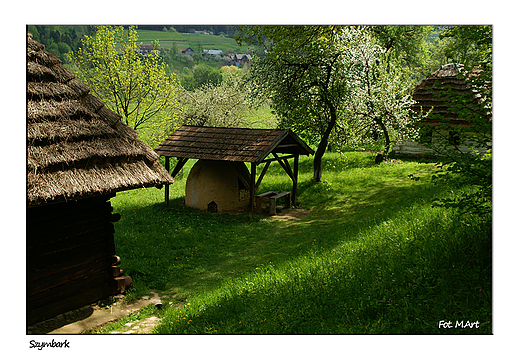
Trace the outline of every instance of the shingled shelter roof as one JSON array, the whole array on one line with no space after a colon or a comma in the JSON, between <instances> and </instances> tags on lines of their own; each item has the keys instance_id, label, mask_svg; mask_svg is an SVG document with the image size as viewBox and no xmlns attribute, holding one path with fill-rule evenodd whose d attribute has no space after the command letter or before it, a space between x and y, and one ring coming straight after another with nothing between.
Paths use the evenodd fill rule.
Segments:
<instances>
[{"instance_id":1,"label":"shingled shelter roof","mask_svg":"<svg viewBox=\"0 0 520 360\"><path fill-rule=\"evenodd\" d=\"M158 186L173 183L173 179L158 161L158 156L152 149L137 138L137 132L122 123L118 114L110 110L97 98L89 94L90 89L76 79L74 74L62 66L58 58L45 50L43 45L33 40L31 34L27 34L27 198L28 206L37 206L45 204L65 201L142 187Z\"/></svg>"},{"instance_id":2,"label":"shingled shelter roof","mask_svg":"<svg viewBox=\"0 0 520 360\"><path fill-rule=\"evenodd\" d=\"M464 65L452 63L444 65L433 73L431 76L421 81L414 89L413 96L415 103L411 109L418 113L421 111L426 112L431 109L428 122L435 123L435 116L437 115L449 120L451 124L465 125L467 121L456 114L449 111L448 107L442 99L440 95L443 90L450 89L461 94L468 94L477 102L480 95L478 91L472 86L464 69Z\"/></svg>"},{"instance_id":3,"label":"shingled shelter roof","mask_svg":"<svg viewBox=\"0 0 520 360\"><path fill-rule=\"evenodd\" d=\"M315 153L300 138L291 131L286 129L260 129L238 128L200 127L184 125L162 142L155 150L160 156L194 159L235 161L260 163L271 153L282 153L308 155Z\"/></svg>"}]
</instances>

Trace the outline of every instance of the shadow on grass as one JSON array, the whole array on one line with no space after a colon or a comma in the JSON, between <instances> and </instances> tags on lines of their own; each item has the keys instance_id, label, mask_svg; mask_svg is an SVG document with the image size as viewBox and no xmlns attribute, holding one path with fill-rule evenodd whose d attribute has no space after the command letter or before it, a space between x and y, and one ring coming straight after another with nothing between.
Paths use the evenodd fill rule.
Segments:
<instances>
[{"instance_id":1,"label":"shadow on grass","mask_svg":"<svg viewBox=\"0 0 520 360\"><path fill-rule=\"evenodd\" d=\"M265 267L241 283L219 293L211 303L193 300L191 306L182 310L182 315L173 309L156 332L161 333L297 334L470 334L491 334L491 288L490 229L485 226L475 225L469 229L454 218L446 219L441 210L418 227L409 222L400 225L410 227L409 231L401 232L400 236L408 235L408 239L392 239L392 229L386 230L386 239L380 242L381 235L367 235L364 240L369 246L347 246L347 251L337 248L317 256L307 256L292 265ZM445 330L438 326L440 320L468 323L479 322L479 327L461 326Z\"/></svg>"}]
</instances>

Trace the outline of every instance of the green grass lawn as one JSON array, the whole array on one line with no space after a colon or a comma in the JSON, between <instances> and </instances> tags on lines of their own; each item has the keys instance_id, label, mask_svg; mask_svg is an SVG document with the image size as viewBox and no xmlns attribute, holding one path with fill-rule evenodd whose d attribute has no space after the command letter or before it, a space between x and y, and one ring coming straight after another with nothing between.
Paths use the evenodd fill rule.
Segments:
<instances>
[{"instance_id":1,"label":"green grass lawn","mask_svg":"<svg viewBox=\"0 0 520 360\"><path fill-rule=\"evenodd\" d=\"M164 206L164 191L153 188L121 192L112 200L113 208L123 216L116 224L115 241L125 274L131 275L135 283L127 295L134 299L153 289L170 295L171 299L163 301L166 309L156 312L163 319L155 332L167 334L491 334L491 225L470 216L457 214L448 209L431 207L432 199L454 189L429 181L434 169L434 163L408 160L390 160L377 165L373 164L373 154L350 152L345 154L327 153L324 158L324 183L312 182L312 158L301 159L298 198L298 219L287 221L257 215L251 220L248 215L211 214L187 208L182 205L186 175L195 161L190 160L183 176L170 189L170 207ZM291 190L291 182L283 170L272 164L258 191ZM439 321L479 322L478 327L439 328Z\"/></svg>"}]
</instances>

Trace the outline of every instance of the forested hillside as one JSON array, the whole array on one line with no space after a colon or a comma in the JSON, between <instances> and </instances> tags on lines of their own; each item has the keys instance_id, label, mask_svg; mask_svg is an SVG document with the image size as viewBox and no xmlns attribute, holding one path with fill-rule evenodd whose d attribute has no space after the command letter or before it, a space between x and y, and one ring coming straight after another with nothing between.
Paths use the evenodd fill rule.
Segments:
<instances>
[{"instance_id":1,"label":"forested hillside","mask_svg":"<svg viewBox=\"0 0 520 360\"><path fill-rule=\"evenodd\" d=\"M66 55L68 52L77 50L81 43L81 39L85 35L90 33L91 29L91 25L71 25L65 26L43 25L29 25L27 31L33 35L33 39L45 45L47 51L48 51L59 57L64 64L68 62Z\"/></svg>"}]
</instances>

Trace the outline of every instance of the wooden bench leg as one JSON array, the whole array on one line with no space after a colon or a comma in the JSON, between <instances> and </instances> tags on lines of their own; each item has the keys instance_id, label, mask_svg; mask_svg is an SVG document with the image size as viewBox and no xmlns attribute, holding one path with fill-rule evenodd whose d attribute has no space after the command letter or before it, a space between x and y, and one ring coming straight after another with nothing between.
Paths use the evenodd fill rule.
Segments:
<instances>
[{"instance_id":1,"label":"wooden bench leg","mask_svg":"<svg viewBox=\"0 0 520 360\"><path fill-rule=\"evenodd\" d=\"M270 204L269 211L270 215L275 215L276 211L277 199L281 197L284 197L285 203L285 208L290 208L291 206L291 194L292 193L288 192L287 193L283 193L281 194L275 195L269 198Z\"/></svg>"},{"instance_id":2,"label":"wooden bench leg","mask_svg":"<svg viewBox=\"0 0 520 360\"><path fill-rule=\"evenodd\" d=\"M269 213L271 215L275 215L276 213L276 204L277 202L276 198L270 198L270 202Z\"/></svg>"}]
</instances>

